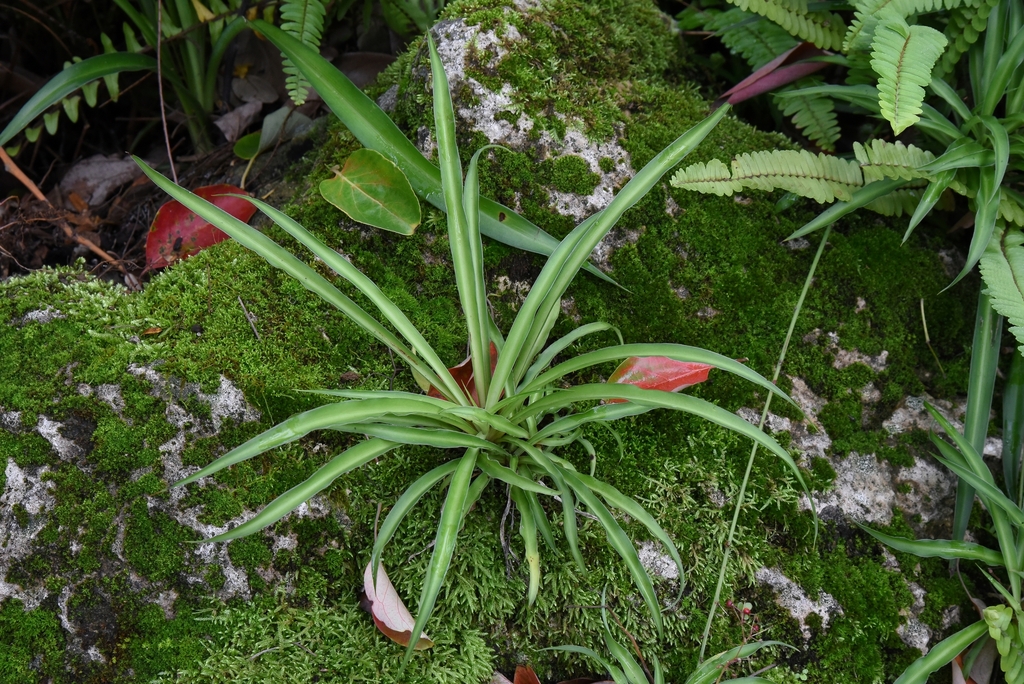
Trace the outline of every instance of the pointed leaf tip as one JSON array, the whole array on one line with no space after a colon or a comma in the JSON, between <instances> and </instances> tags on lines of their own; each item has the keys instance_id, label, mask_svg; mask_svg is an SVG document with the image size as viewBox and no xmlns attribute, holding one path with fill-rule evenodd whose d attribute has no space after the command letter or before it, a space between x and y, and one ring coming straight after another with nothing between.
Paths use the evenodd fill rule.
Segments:
<instances>
[{"instance_id":1,"label":"pointed leaf tip","mask_svg":"<svg viewBox=\"0 0 1024 684\"><path fill-rule=\"evenodd\" d=\"M386 572L383 563L379 563L375 588L372 576L372 563L368 563L364 572L364 590L369 611L376 625L381 632L400 645L408 647L415 621L397 593ZM430 648L435 644L423 633L415 646L416 651Z\"/></svg>"},{"instance_id":2,"label":"pointed leaf tip","mask_svg":"<svg viewBox=\"0 0 1024 684\"><path fill-rule=\"evenodd\" d=\"M630 357L624 360L609 378L608 384L629 384L645 389L651 389L672 392L676 392L707 380L710 371L714 366L701 363L679 361L665 357L654 356L650 357ZM621 399L609 399L606 403L621 403L625 401Z\"/></svg>"}]
</instances>

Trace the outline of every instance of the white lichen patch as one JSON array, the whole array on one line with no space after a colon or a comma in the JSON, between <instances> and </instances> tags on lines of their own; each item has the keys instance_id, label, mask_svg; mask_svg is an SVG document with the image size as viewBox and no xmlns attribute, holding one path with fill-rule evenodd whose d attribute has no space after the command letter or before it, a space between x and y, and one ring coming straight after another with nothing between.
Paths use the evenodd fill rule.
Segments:
<instances>
[{"instance_id":1,"label":"white lichen patch","mask_svg":"<svg viewBox=\"0 0 1024 684\"><path fill-rule=\"evenodd\" d=\"M83 448L73 441L63 436L60 431L64 424L53 420L43 415L39 415L35 431L47 441L62 460L69 461L83 454Z\"/></svg>"},{"instance_id":2,"label":"white lichen patch","mask_svg":"<svg viewBox=\"0 0 1024 684\"><path fill-rule=\"evenodd\" d=\"M88 397L93 396L109 406L118 416L124 418L123 413L125 407L125 403L121 391L120 386L115 384L102 384L94 388L86 383L79 383L76 388L77 392L82 396Z\"/></svg>"},{"instance_id":3,"label":"white lichen patch","mask_svg":"<svg viewBox=\"0 0 1024 684\"><path fill-rule=\"evenodd\" d=\"M679 579L679 570L673 559L665 553L660 545L650 541L644 541L639 545L638 556L641 563L651 576L667 579Z\"/></svg>"},{"instance_id":4,"label":"white lichen patch","mask_svg":"<svg viewBox=\"0 0 1024 684\"><path fill-rule=\"evenodd\" d=\"M906 645L920 651L922 655L927 655L932 637L932 630L918 618L926 607L925 600L927 593L921 586L914 582L907 582L907 586L914 599L910 607L901 611L901 615L906 618L906 622L897 627L897 634Z\"/></svg>"},{"instance_id":5,"label":"white lichen patch","mask_svg":"<svg viewBox=\"0 0 1024 684\"><path fill-rule=\"evenodd\" d=\"M49 595L45 587L24 587L5 581L12 563L28 557L31 553L34 540L46 524L45 512L53 507L56 502L52 493L53 483L42 478L50 470L46 466L36 469L21 469L13 459L8 459L5 469L5 483L3 493L0 497L0 602L7 598L17 598L23 602L26 610L34 609Z\"/></svg>"},{"instance_id":6,"label":"white lichen patch","mask_svg":"<svg viewBox=\"0 0 1024 684\"><path fill-rule=\"evenodd\" d=\"M31 311L27 313L15 322L19 327L29 323L47 324L60 319L65 319L66 315L59 310L47 304L44 308Z\"/></svg>"},{"instance_id":7,"label":"white lichen patch","mask_svg":"<svg viewBox=\"0 0 1024 684\"><path fill-rule=\"evenodd\" d=\"M833 617L844 614L843 609L833 596L820 590L816 600L811 600L803 589L776 568L763 567L754 574L757 582L771 587L776 592L776 603L788 612L799 624L805 641L809 641L812 635L806 620L812 613L820 616L822 632L826 631Z\"/></svg>"}]
</instances>

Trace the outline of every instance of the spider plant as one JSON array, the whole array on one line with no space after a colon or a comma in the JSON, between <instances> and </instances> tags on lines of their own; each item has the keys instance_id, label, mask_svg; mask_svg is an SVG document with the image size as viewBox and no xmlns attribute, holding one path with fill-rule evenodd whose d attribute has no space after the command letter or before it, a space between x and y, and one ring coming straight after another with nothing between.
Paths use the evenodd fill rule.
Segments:
<instances>
[{"instance_id":1,"label":"spider plant","mask_svg":"<svg viewBox=\"0 0 1024 684\"><path fill-rule=\"evenodd\" d=\"M338 308L406 363L428 395L397 391L323 391L343 400L300 413L255 437L178 483L182 486L315 431L330 429L369 437L331 459L309 479L275 499L253 519L209 541L224 541L251 534L277 521L345 473L408 443L458 451L456 457L439 456L439 465L417 479L397 501L381 525L371 556L374 578L384 548L406 516L429 490L441 483L447 490L406 656L407 661L434 608L455 549L457 533L472 505L492 481L507 485L525 523L520 527L529 560L529 599L536 597L540 583L538 535L553 547L552 527L539 497L560 497L564 536L574 561L583 568L577 529L577 505L585 506L604 529L609 543L623 559L659 631L663 624L658 598L634 546L610 509L617 509L645 526L667 549L683 575L682 562L674 542L654 518L630 498L557 455L557 448L582 439L581 426L594 421L611 421L664 408L691 413L752 438L783 460L803 485L803 478L788 452L772 438L730 412L699 398L622 383L583 384L563 390L562 379L584 369L614 361L651 359L696 369L712 367L736 374L769 391L785 397L770 381L735 360L700 348L676 344L618 344L551 365L556 357L582 336L610 329L608 325L592 322L547 345L548 337L559 313L561 297L594 248L628 208L645 195L660 178L703 140L726 114L724 107L687 131L634 176L606 209L583 222L555 247L506 335L502 335L488 311L483 267L478 186L479 150L472 158L463 181L455 135L454 116L447 78L432 39L429 43L441 178L455 279L468 331L470 358L460 367L451 370L407 317L369 278L287 215L255 199L248 200L365 296L378 310L386 325L332 286L330 282L266 236L179 187L139 161L150 178L180 202Z\"/></svg>"}]
</instances>

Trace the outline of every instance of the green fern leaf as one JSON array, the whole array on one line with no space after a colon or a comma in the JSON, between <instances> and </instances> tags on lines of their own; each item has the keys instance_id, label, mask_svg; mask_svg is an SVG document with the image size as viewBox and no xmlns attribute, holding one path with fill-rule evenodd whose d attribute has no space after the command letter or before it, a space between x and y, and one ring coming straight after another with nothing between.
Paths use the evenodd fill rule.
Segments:
<instances>
[{"instance_id":1,"label":"green fern leaf","mask_svg":"<svg viewBox=\"0 0 1024 684\"><path fill-rule=\"evenodd\" d=\"M753 69L757 69L798 44L797 40L779 26L765 19L737 8L732 8L715 16L705 24L705 29L717 32L721 40L732 53L741 55Z\"/></svg>"},{"instance_id":2,"label":"green fern leaf","mask_svg":"<svg viewBox=\"0 0 1024 684\"><path fill-rule=\"evenodd\" d=\"M961 58L978 39L987 22L988 17L999 0L974 0L951 10L944 33L950 45L935 69L935 76L941 77L953 71Z\"/></svg>"},{"instance_id":3,"label":"green fern leaf","mask_svg":"<svg viewBox=\"0 0 1024 684\"><path fill-rule=\"evenodd\" d=\"M732 181L730 169L721 160L713 159L706 163L700 162L679 170L670 180L670 184L675 187L708 194L724 195L728 196L743 189L741 183Z\"/></svg>"},{"instance_id":4,"label":"green fern leaf","mask_svg":"<svg viewBox=\"0 0 1024 684\"><path fill-rule=\"evenodd\" d=\"M281 7L281 28L314 49L318 49L321 41L326 10L323 0L286 0ZM290 96L296 105L302 105L308 96L309 83L289 59L285 56L283 68L287 75L286 84Z\"/></svg>"},{"instance_id":5,"label":"green fern leaf","mask_svg":"<svg viewBox=\"0 0 1024 684\"><path fill-rule=\"evenodd\" d=\"M905 18L912 15L951 9L974 3L978 0L863 0L855 3L855 17L844 38L843 50L847 52L870 49L876 27L880 19L887 13L892 13Z\"/></svg>"},{"instance_id":6,"label":"green fern leaf","mask_svg":"<svg viewBox=\"0 0 1024 684\"><path fill-rule=\"evenodd\" d=\"M1024 227L1024 197L1015 192L1002 188L1001 193L999 212L1000 217L1008 222L1020 227Z\"/></svg>"},{"instance_id":7,"label":"green fern leaf","mask_svg":"<svg viewBox=\"0 0 1024 684\"><path fill-rule=\"evenodd\" d=\"M1019 349L1024 353L1024 235L1017 229L1007 229L997 223L997 228L978 264L994 309L1009 320L1011 330L1020 345Z\"/></svg>"},{"instance_id":8,"label":"green fern leaf","mask_svg":"<svg viewBox=\"0 0 1024 684\"><path fill-rule=\"evenodd\" d=\"M906 146L902 142L890 143L875 138L868 147L854 141L854 153L861 166L865 183L873 182L885 178L911 180L928 178L929 174L919 171L919 168L933 160L935 154L912 145Z\"/></svg>"},{"instance_id":9,"label":"green fern leaf","mask_svg":"<svg viewBox=\"0 0 1024 684\"><path fill-rule=\"evenodd\" d=\"M732 162L732 180L739 183L744 187L769 191L779 188L814 199L820 203L830 203L838 199L845 201L851 200L852 192L863 185L863 178L859 163L824 154L815 155L807 151L772 150L749 153L738 156Z\"/></svg>"},{"instance_id":10,"label":"green fern leaf","mask_svg":"<svg viewBox=\"0 0 1024 684\"><path fill-rule=\"evenodd\" d=\"M913 189L899 189L869 202L865 207L882 215L899 217L905 214L912 215L918 206L924 188L915 188Z\"/></svg>"},{"instance_id":11,"label":"green fern leaf","mask_svg":"<svg viewBox=\"0 0 1024 684\"><path fill-rule=\"evenodd\" d=\"M945 48L947 40L938 30L922 25L909 26L901 17L889 15L877 28L872 43L872 67L879 76L878 90L881 113L891 124L896 135L919 120L924 96L924 86L930 83L933 67Z\"/></svg>"},{"instance_id":12,"label":"green fern leaf","mask_svg":"<svg viewBox=\"0 0 1024 684\"><path fill-rule=\"evenodd\" d=\"M808 12L806 2L797 2L793 0L730 0L731 3L746 11L763 16L780 26L792 35L809 42L822 49L840 49L846 29L844 22L838 14L826 12Z\"/></svg>"},{"instance_id":13,"label":"green fern leaf","mask_svg":"<svg viewBox=\"0 0 1024 684\"><path fill-rule=\"evenodd\" d=\"M775 95L775 102L782 110L785 116L792 117L792 121L803 134L825 151L833 152L835 148L834 143L840 138L840 131L837 120L834 103L830 98L819 95L796 94L789 97L781 98ZM819 83L813 83L809 85L819 85Z\"/></svg>"}]
</instances>

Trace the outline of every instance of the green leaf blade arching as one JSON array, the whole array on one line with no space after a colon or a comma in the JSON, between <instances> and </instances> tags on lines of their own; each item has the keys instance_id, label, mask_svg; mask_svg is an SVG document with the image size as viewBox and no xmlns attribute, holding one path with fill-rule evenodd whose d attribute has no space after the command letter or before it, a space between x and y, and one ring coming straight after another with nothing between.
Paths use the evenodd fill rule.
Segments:
<instances>
[{"instance_id":1,"label":"green leaf blade arching","mask_svg":"<svg viewBox=\"0 0 1024 684\"><path fill-rule=\"evenodd\" d=\"M99 55L82 61L62 71L45 84L20 110L0 134L0 146L7 144L13 137L49 108L79 88L97 79L124 71L156 70L156 60L150 56L127 53L112 53Z\"/></svg>"},{"instance_id":2,"label":"green leaf blade arching","mask_svg":"<svg viewBox=\"0 0 1024 684\"><path fill-rule=\"evenodd\" d=\"M976 640L988 632L988 625L983 619L948 637L931 648L927 654L912 663L893 684L925 684L931 674L952 661Z\"/></svg>"},{"instance_id":3,"label":"green leaf blade arching","mask_svg":"<svg viewBox=\"0 0 1024 684\"><path fill-rule=\"evenodd\" d=\"M406 176L393 162L374 150L360 149L351 154L340 172L333 178L321 182L320 191L325 200L344 212L355 221L404 235L412 235L421 220L420 204Z\"/></svg>"},{"instance_id":4,"label":"green leaf blade arching","mask_svg":"<svg viewBox=\"0 0 1024 684\"><path fill-rule=\"evenodd\" d=\"M1018 350L1024 354L1024 236L1019 229L1005 228L991 239L984 254L980 260L979 267L994 309L1006 318L1019 345Z\"/></svg>"},{"instance_id":5,"label":"green leaf blade arching","mask_svg":"<svg viewBox=\"0 0 1024 684\"><path fill-rule=\"evenodd\" d=\"M890 123L894 132L898 134L919 120L924 96L924 87L932 82L932 69L946 46L947 40L938 30L922 25L909 26L900 16L889 16L885 22L879 22L872 45L872 67L879 76L878 89L881 112Z\"/></svg>"}]
</instances>

